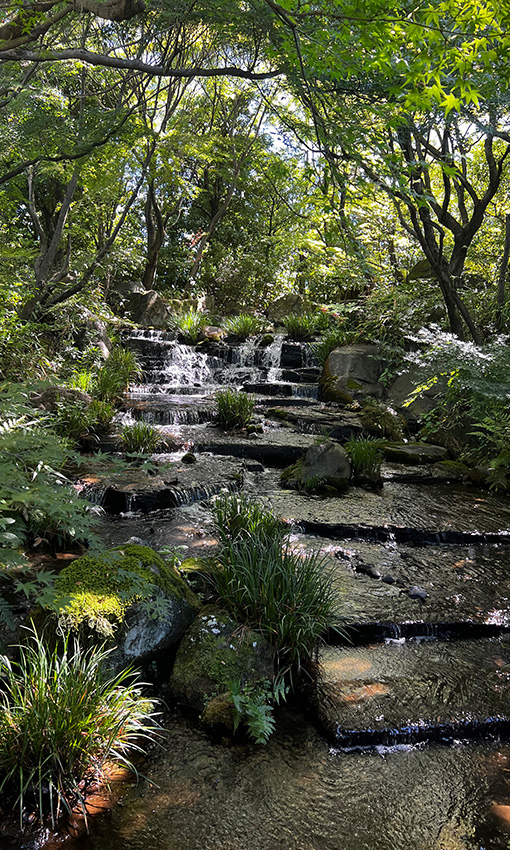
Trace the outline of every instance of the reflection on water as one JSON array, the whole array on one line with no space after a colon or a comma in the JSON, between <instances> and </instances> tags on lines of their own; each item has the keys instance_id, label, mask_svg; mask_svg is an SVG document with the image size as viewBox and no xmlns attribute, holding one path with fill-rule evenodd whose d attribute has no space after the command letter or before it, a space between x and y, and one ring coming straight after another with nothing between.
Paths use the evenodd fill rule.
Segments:
<instances>
[{"instance_id":1,"label":"reflection on water","mask_svg":"<svg viewBox=\"0 0 510 850\"><path fill-rule=\"evenodd\" d=\"M491 811L492 802L505 805L507 792L502 780L502 762L506 757L501 747L494 743L452 747L405 748L358 754L333 752L303 718L285 713L278 733L267 747L231 746L216 742L177 719L170 720L166 747L147 772L154 785L145 783L130 791L121 806L117 805L111 815L93 824L91 836L79 842L82 850L270 850L416 850L509 850L510 835Z\"/></svg>"}]
</instances>

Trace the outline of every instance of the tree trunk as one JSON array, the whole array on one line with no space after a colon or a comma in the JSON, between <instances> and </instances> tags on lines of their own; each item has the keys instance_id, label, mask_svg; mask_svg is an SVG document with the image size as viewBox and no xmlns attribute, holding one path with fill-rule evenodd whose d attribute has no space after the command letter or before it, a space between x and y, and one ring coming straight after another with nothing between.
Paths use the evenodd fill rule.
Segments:
<instances>
[{"instance_id":1,"label":"tree trunk","mask_svg":"<svg viewBox=\"0 0 510 850\"><path fill-rule=\"evenodd\" d=\"M497 299L496 318L496 327L498 332L502 333L504 325L503 310L505 299L506 281L508 270L508 265L510 254L510 214L507 214L505 220L505 238L503 254L501 262L498 283Z\"/></svg>"}]
</instances>

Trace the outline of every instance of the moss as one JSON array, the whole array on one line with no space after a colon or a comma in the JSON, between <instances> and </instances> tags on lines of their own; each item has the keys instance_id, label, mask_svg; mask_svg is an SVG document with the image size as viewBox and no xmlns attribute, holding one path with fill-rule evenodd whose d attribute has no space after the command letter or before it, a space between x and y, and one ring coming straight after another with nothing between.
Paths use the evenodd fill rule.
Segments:
<instances>
[{"instance_id":1,"label":"moss","mask_svg":"<svg viewBox=\"0 0 510 850\"><path fill-rule=\"evenodd\" d=\"M60 614L73 629L78 629L83 622L104 634L111 634L123 621L127 608L134 603L145 600L162 593L168 596L180 596L196 606L196 598L172 565L168 564L151 548L133 544L129 544L110 550L100 557L85 556L74 561L62 570L56 581L56 603L60 610Z\"/></svg>"},{"instance_id":2,"label":"moss","mask_svg":"<svg viewBox=\"0 0 510 850\"><path fill-rule=\"evenodd\" d=\"M200 711L207 705L212 695L218 695L229 691L229 682L241 680L255 682L272 676L274 652L261 635L249 629L240 627L231 617L214 609L206 608L194 622L182 640L175 661L170 682L171 691L175 697Z\"/></svg>"},{"instance_id":3,"label":"moss","mask_svg":"<svg viewBox=\"0 0 510 850\"><path fill-rule=\"evenodd\" d=\"M385 438L396 441L400 441L404 438L405 424L401 416L391 410L382 403L370 397L365 399L361 407L357 412L364 429L371 435Z\"/></svg>"}]
</instances>

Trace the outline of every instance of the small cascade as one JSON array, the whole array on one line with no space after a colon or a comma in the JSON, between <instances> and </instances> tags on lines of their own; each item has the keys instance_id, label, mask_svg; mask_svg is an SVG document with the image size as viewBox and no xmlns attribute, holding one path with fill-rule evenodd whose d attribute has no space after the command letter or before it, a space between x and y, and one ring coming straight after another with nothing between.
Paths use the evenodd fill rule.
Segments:
<instances>
[{"instance_id":1,"label":"small cascade","mask_svg":"<svg viewBox=\"0 0 510 850\"><path fill-rule=\"evenodd\" d=\"M281 381L281 375L282 371L281 366L282 349L284 336L281 334L276 334L273 341L264 351L262 361L265 368L267 368L267 382L277 382Z\"/></svg>"}]
</instances>

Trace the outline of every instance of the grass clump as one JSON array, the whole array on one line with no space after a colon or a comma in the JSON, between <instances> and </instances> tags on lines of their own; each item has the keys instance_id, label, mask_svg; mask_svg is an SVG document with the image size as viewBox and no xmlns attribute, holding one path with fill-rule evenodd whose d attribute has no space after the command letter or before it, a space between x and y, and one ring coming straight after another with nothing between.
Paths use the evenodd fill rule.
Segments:
<instances>
[{"instance_id":1,"label":"grass clump","mask_svg":"<svg viewBox=\"0 0 510 850\"><path fill-rule=\"evenodd\" d=\"M365 474L374 476L379 474L382 462L382 454L380 448L380 442L371 438L361 437L352 438L345 443L345 448L350 458L353 469L353 473L355 477Z\"/></svg>"},{"instance_id":2,"label":"grass clump","mask_svg":"<svg viewBox=\"0 0 510 850\"><path fill-rule=\"evenodd\" d=\"M216 592L233 616L239 621L258 629L276 650L280 671L299 671L304 662L311 657L325 631L338 621L337 602L332 583L332 576L319 552L304 555L291 551L283 525L272 513L247 498L232 495L216 501L213 510L216 530L222 544L217 566L209 578Z\"/></svg>"},{"instance_id":3,"label":"grass clump","mask_svg":"<svg viewBox=\"0 0 510 850\"><path fill-rule=\"evenodd\" d=\"M207 323L207 318L204 314L196 312L195 310L190 310L176 316L173 320L172 325L178 332L180 336L185 343L194 345L199 341L202 329Z\"/></svg>"},{"instance_id":4,"label":"grass clump","mask_svg":"<svg viewBox=\"0 0 510 850\"><path fill-rule=\"evenodd\" d=\"M111 350L107 360L94 376L89 386L89 390L95 398L112 403L120 401L132 382L141 378L142 370L134 351L117 346Z\"/></svg>"},{"instance_id":5,"label":"grass clump","mask_svg":"<svg viewBox=\"0 0 510 850\"><path fill-rule=\"evenodd\" d=\"M160 435L157 429L147 423L141 421L131 425L127 425L123 427L120 436L123 448L126 453L154 454L157 450L160 444Z\"/></svg>"},{"instance_id":6,"label":"grass clump","mask_svg":"<svg viewBox=\"0 0 510 850\"><path fill-rule=\"evenodd\" d=\"M346 344L346 333L341 327L336 327L327 333L317 342L311 346L311 351L321 366L324 366L330 354L333 350Z\"/></svg>"},{"instance_id":7,"label":"grass clump","mask_svg":"<svg viewBox=\"0 0 510 850\"><path fill-rule=\"evenodd\" d=\"M224 428L229 430L245 428L248 424L253 414L255 403L255 396L228 388L220 391L216 395L216 414L219 424Z\"/></svg>"},{"instance_id":8,"label":"grass clump","mask_svg":"<svg viewBox=\"0 0 510 850\"><path fill-rule=\"evenodd\" d=\"M36 633L31 633L27 643L19 647L19 662L11 662L5 657L1 657L2 686L0 693L0 793L19 810L21 824L24 811L37 812L41 823L49 816L53 827L63 813L70 813L77 804L84 813L87 790L92 782L105 781L106 763L117 763L133 769L128 757L130 751L141 750L141 742L154 736L156 729L152 703L142 696L141 687L130 670L106 679L102 670L110 652L95 648L83 651L77 643L66 638L61 649L49 649Z\"/></svg>"},{"instance_id":9,"label":"grass clump","mask_svg":"<svg viewBox=\"0 0 510 850\"><path fill-rule=\"evenodd\" d=\"M318 333L323 319L322 315L307 314L303 315L292 313L282 319L282 324L285 328L288 337L295 341L303 341L309 339Z\"/></svg>"},{"instance_id":10,"label":"grass clump","mask_svg":"<svg viewBox=\"0 0 510 850\"><path fill-rule=\"evenodd\" d=\"M258 318L249 314L240 314L240 315L227 318L224 322L225 329L230 335L234 336L240 341L244 341L251 336L261 333L264 329L264 323Z\"/></svg>"},{"instance_id":11,"label":"grass clump","mask_svg":"<svg viewBox=\"0 0 510 850\"><path fill-rule=\"evenodd\" d=\"M267 538L279 539L282 543L286 533L286 529L284 523L270 511L243 493L232 495L228 494L217 496L212 504L212 511L215 533L221 544L226 545L248 540L255 544L260 537L263 541Z\"/></svg>"}]
</instances>

